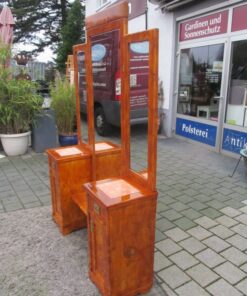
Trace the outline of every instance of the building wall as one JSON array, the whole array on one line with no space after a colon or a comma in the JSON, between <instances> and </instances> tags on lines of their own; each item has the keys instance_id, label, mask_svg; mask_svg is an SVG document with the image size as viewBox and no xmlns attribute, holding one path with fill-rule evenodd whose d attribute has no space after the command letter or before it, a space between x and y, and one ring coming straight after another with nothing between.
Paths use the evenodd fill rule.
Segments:
<instances>
[{"instance_id":1,"label":"building wall","mask_svg":"<svg viewBox=\"0 0 247 296\"><path fill-rule=\"evenodd\" d=\"M206 9L212 9L215 7L223 5L227 6L236 4L242 2L247 2L243 0L208 0L206 1L195 1L192 6L183 7L177 10L176 10L175 14L176 18L178 17L182 17L182 16L201 12L199 11Z\"/></svg>"},{"instance_id":2,"label":"building wall","mask_svg":"<svg viewBox=\"0 0 247 296\"><path fill-rule=\"evenodd\" d=\"M159 28L159 79L163 84L164 96L164 100L162 108L164 113L163 128L164 133L168 136L171 136L172 128L172 110L174 95L173 97L174 70L174 58L176 54L174 45L175 45L174 38L176 29L174 15L173 13L162 13L161 10L157 9L157 5L154 5L148 2L148 28Z\"/></svg>"},{"instance_id":3,"label":"building wall","mask_svg":"<svg viewBox=\"0 0 247 296\"><path fill-rule=\"evenodd\" d=\"M133 19L129 20L129 33L132 33L145 30L146 29L159 28L159 80L163 82L164 98L162 106L162 112L165 114L163 124L163 130L166 135L171 136L172 122L172 114L171 109L173 98L173 82L174 73L173 62L175 53L174 50L174 36L176 28L175 26L174 13L168 13L164 15L157 7L157 6L147 1L147 18L145 14L144 14ZM86 17L100 10L97 1L86 0ZM112 0L111 4L117 1L116 0ZM106 5L101 9L105 9Z\"/></svg>"},{"instance_id":4,"label":"building wall","mask_svg":"<svg viewBox=\"0 0 247 296\"><path fill-rule=\"evenodd\" d=\"M197 18L219 11L226 10L230 11L230 19L232 14L231 6L246 4L247 0L213 0L195 1L188 5L175 10L174 12L169 12L161 11L158 6L151 3L147 0L147 13L137 17L129 21L129 32L131 33L153 28L159 28L159 80L163 82L164 92L164 101L161 109L163 112L163 132L168 136L175 135L175 130L177 119L183 115L185 119L193 120L188 116L193 115L196 123L213 125L213 121L203 122L202 116L184 113L176 113L177 105L178 71L177 71L179 56L178 50L179 46L178 36L179 32L179 22L185 22L190 19ZM226 150L223 146L224 138L223 133L228 129L232 132L240 139L244 138L247 142L246 124L231 126L225 119L225 112L228 111L227 93L229 81L227 77L227 69L222 79L221 96L223 98L221 107L218 111L217 123L213 126L217 128L216 143L212 146L218 151ZM233 35L239 41L238 34L242 35L247 33L246 27L243 32L230 32L230 22L228 22L228 31L226 35L218 36L222 40L227 37L230 42ZM180 43L183 47L185 44L194 46L202 41L213 43L218 40L217 36L198 39L198 42L191 40L186 43ZM231 43L225 43L225 56L223 62L226 68L230 67L230 61ZM88 1L89 7L86 6L86 15L99 11L96 1ZM233 152L238 153L238 147L233 146ZM109 3L117 2L112 0Z\"/></svg>"}]
</instances>

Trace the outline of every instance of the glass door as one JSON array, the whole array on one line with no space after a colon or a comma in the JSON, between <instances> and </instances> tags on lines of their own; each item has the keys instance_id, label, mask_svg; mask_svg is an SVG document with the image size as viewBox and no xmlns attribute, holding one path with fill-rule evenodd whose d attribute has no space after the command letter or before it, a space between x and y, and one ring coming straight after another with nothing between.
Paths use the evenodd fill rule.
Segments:
<instances>
[{"instance_id":1,"label":"glass door","mask_svg":"<svg viewBox=\"0 0 247 296\"><path fill-rule=\"evenodd\" d=\"M247 37L246 33L241 35L231 37L229 44L228 87L226 87L227 92L223 130L222 141L222 149L226 151L233 152L239 154L240 149L247 147Z\"/></svg>"},{"instance_id":2,"label":"glass door","mask_svg":"<svg viewBox=\"0 0 247 296\"><path fill-rule=\"evenodd\" d=\"M177 113L194 117L201 118L211 121L218 121L219 113L219 100L221 93L222 74L224 50L224 44L217 44L211 45L183 49L181 50L180 61L179 79L178 98Z\"/></svg>"},{"instance_id":3,"label":"glass door","mask_svg":"<svg viewBox=\"0 0 247 296\"><path fill-rule=\"evenodd\" d=\"M223 69L225 50L225 43L217 43L207 44L203 43L180 49L179 62L178 87L177 104L176 133L185 137L213 146L218 150L220 141L219 140L221 134L219 125L222 125L222 106L223 90L222 86L224 78L223 73Z\"/></svg>"},{"instance_id":4,"label":"glass door","mask_svg":"<svg viewBox=\"0 0 247 296\"><path fill-rule=\"evenodd\" d=\"M247 67L247 40L240 40L232 42L232 52L231 59L228 95L226 110L226 115L225 122L228 124L247 128Z\"/></svg>"}]
</instances>

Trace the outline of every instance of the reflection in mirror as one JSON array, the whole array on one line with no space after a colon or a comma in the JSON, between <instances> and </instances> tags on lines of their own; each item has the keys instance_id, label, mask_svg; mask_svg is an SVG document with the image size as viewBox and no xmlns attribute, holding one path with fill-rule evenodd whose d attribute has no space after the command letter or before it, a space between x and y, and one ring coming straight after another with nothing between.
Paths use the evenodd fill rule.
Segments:
<instances>
[{"instance_id":1,"label":"reflection in mirror","mask_svg":"<svg viewBox=\"0 0 247 296\"><path fill-rule=\"evenodd\" d=\"M121 137L120 126L120 98L121 92L120 69L120 30L114 30L108 32L93 36L90 38L92 58L93 84L94 111L95 129L95 142L104 141L109 141L115 144L120 144Z\"/></svg>"},{"instance_id":2,"label":"reflection in mirror","mask_svg":"<svg viewBox=\"0 0 247 296\"><path fill-rule=\"evenodd\" d=\"M78 51L77 53L78 73L78 84L79 90L80 106L81 126L81 138L83 142L88 143L88 136L87 115L87 103L86 82L86 74L85 57L85 53L82 51Z\"/></svg>"},{"instance_id":3,"label":"reflection in mirror","mask_svg":"<svg viewBox=\"0 0 247 296\"><path fill-rule=\"evenodd\" d=\"M131 123L130 142L130 168L135 171L142 174L143 178L147 178L148 154L148 96L149 74L149 41L143 41L139 42L129 43L129 56L130 86L130 119Z\"/></svg>"}]
</instances>

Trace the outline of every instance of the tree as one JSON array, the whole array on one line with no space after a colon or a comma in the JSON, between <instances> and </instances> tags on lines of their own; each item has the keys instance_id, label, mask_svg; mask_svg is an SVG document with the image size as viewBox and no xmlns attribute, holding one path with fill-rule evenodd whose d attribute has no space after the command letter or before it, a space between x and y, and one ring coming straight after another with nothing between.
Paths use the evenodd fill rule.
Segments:
<instances>
[{"instance_id":1,"label":"tree","mask_svg":"<svg viewBox=\"0 0 247 296\"><path fill-rule=\"evenodd\" d=\"M69 0L14 0L2 1L0 0L0 6L4 3L8 5L11 9L16 21L14 29L14 43L26 43L34 46L32 53L42 52L46 46L50 46L54 50L56 49L58 44L61 40L61 28L65 25L67 17L71 4ZM85 0L80 0L83 4Z\"/></svg>"},{"instance_id":2,"label":"tree","mask_svg":"<svg viewBox=\"0 0 247 296\"><path fill-rule=\"evenodd\" d=\"M59 70L64 71L65 67L65 63L69 54L72 54L73 50L73 45L78 44L84 42L84 9L79 0L75 0L72 5L70 10L69 11L66 22L62 29L61 36L61 41L58 47L56 63Z\"/></svg>"}]
</instances>

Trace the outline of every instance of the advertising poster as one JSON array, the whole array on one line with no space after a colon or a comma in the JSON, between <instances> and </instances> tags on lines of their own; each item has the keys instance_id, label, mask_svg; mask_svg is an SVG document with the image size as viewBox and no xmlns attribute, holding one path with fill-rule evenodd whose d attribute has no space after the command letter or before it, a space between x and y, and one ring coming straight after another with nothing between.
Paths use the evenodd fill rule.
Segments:
<instances>
[{"instance_id":1,"label":"advertising poster","mask_svg":"<svg viewBox=\"0 0 247 296\"><path fill-rule=\"evenodd\" d=\"M148 86L149 64L149 43L147 40L142 42L130 43L130 102L132 110L147 106L148 98Z\"/></svg>"}]
</instances>

